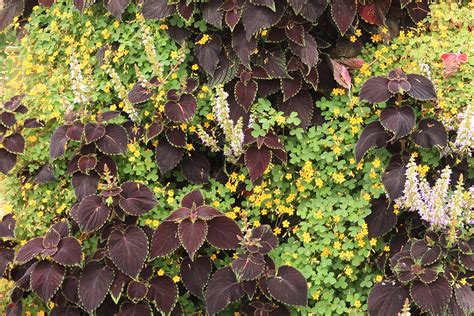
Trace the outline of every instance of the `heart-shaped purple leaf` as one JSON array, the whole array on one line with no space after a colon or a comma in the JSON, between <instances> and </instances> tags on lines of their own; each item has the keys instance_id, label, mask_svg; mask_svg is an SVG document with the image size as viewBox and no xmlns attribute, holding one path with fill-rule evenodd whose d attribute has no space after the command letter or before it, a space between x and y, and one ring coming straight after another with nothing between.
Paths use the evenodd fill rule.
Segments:
<instances>
[{"instance_id":1,"label":"heart-shaped purple leaf","mask_svg":"<svg viewBox=\"0 0 474 316\"><path fill-rule=\"evenodd\" d=\"M146 213L152 209L156 206L157 202L151 190L146 186L140 183L136 182L127 182L122 185L121 199L120 197L119 203L120 207L128 214L136 216L140 216Z\"/></svg>"},{"instance_id":2,"label":"heart-shaped purple leaf","mask_svg":"<svg viewBox=\"0 0 474 316\"><path fill-rule=\"evenodd\" d=\"M80 265L82 261L82 249L81 245L78 240L73 237L66 237L61 239L57 247L58 251L51 258L56 262L62 265L67 266Z\"/></svg>"},{"instance_id":3,"label":"heart-shaped purple leaf","mask_svg":"<svg viewBox=\"0 0 474 316\"><path fill-rule=\"evenodd\" d=\"M171 222L162 222L155 231L152 238L150 254L151 259L168 255L174 251L179 247L180 243L178 236L178 224Z\"/></svg>"},{"instance_id":4,"label":"heart-shaped purple leaf","mask_svg":"<svg viewBox=\"0 0 474 316\"><path fill-rule=\"evenodd\" d=\"M384 147L391 138L389 134L385 130L379 121L374 121L366 126L363 131L357 142L355 152L355 157L357 162L359 162L367 151L373 147L380 148Z\"/></svg>"},{"instance_id":5,"label":"heart-shaped purple leaf","mask_svg":"<svg viewBox=\"0 0 474 316\"><path fill-rule=\"evenodd\" d=\"M43 302L47 303L52 297L60 287L63 281L65 274L65 268L55 263L49 262L44 260L37 263L33 269L31 275L31 290L35 293L41 298Z\"/></svg>"},{"instance_id":6,"label":"heart-shaped purple leaf","mask_svg":"<svg viewBox=\"0 0 474 316\"><path fill-rule=\"evenodd\" d=\"M194 222L189 219L185 219L179 223L178 228L178 233L181 243L191 258L192 258L197 251L202 245L206 239L208 231L207 223L205 221L198 219Z\"/></svg>"},{"instance_id":7,"label":"heart-shaped purple leaf","mask_svg":"<svg viewBox=\"0 0 474 316\"><path fill-rule=\"evenodd\" d=\"M98 149L105 154L110 155L125 154L127 151L128 139L128 135L126 131L122 126L115 124L110 124L106 126L105 135L100 139L96 143Z\"/></svg>"},{"instance_id":8,"label":"heart-shaped purple leaf","mask_svg":"<svg viewBox=\"0 0 474 316\"><path fill-rule=\"evenodd\" d=\"M148 292L148 296L149 300L153 301L158 309L160 311L166 314L170 313L175 305L177 301L178 297L178 290L176 285L170 277L166 276L158 276L153 278L150 282L150 287Z\"/></svg>"},{"instance_id":9,"label":"heart-shaped purple leaf","mask_svg":"<svg viewBox=\"0 0 474 316\"><path fill-rule=\"evenodd\" d=\"M105 298L114 279L114 271L96 261L91 261L84 267L79 280L79 297L83 307L87 312L91 313L101 305Z\"/></svg>"},{"instance_id":10,"label":"heart-shaped purple leaf","mask_svg":"<svg viewBox=\"0 0 474 316\"><path fill-rule=\"evenodd\" d=\"M240 284L237 280L235 275L229 266L216 271L212 276L209 282L205 295L206 310L210 315L214 315L225 308L227 305L240 299L244 296L244 292Z\"/></svg>"},{"instance_id":11,"label":"heart-shaped purple leaf","mask_svg":"<svg viewBox=\"0 0 474 316\"><path fill-rule=\"evenodd\" d=\"M199 298L203 298L203 289L207 284L212 271L212 263L209 258L204 256L198 258L193 261L188 257L183 260L180 267L180 274L182 278L183 283L189 292Z\"/></svg>"},{"instance_id":12,"label":"heart-shaped purple leaf","mask_svg":"<svg viewBox=\"0 0 474 316\"><path fill-rule=\"evenodd\" d=\"M207 241L212 245L217 248L222 249L235 249L239 246L240 240L242 233L239 227L236 222L229 218L225 216L219 216L221 217L216 217L211 220L207 222L208 228Z\"/></svg>"},{"instance_id":13,"label":"heart-shaped purple leaf","mask_svg":"<svg viewBox=\"0 0 474 316\"><path fill-rule=\"evenodd\" d=\"M307 285L306 280L302 274L296 269L290 266L281 266L278 270L278 274L267 279L267 288L270 295L275 299L288 305L307 306Z\"/></svg>"},{"instance_id":14,"label":"heart-shaped purple leaf","mask_svg":"<svg viewBox=\"0 0 474 316\"><path fill-rule=\"evenodd\" d=\"M104 204L101 196L95 195L91 195L84 198L79 205L76 217L74 218L84 232L93 232L97 230L103 226L107 220L111 212L109 207Z\"/></svg>"}]
</instances>

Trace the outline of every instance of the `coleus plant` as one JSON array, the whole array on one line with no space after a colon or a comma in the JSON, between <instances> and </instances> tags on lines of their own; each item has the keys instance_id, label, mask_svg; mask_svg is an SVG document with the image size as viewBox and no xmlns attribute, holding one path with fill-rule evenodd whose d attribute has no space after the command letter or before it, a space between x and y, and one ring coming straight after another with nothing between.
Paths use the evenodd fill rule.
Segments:
<instances>
[{"instance_id":1,"label":"coleus plant","mask_svg":"<svg viewBox=\"0 0 474 316\"><path fill-rule=\"evenodd\" d=\"M24 153L25 147L25 140L21 133L24 128L38 128L44 125L36 119L32 118L21 120L16 116L27 113L27 108L22 103L23 95L18 95L13 97L3 105L0 111L0 172L6 175L13 169L17 161L17 156Z\"/></svg>"}]
</instances>

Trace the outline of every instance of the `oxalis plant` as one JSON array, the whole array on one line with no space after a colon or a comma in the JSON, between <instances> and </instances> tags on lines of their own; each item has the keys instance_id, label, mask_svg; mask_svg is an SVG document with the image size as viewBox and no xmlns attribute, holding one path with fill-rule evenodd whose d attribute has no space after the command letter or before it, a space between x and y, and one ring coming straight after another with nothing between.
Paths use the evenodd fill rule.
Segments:
<instances>
[{"instance_id":1,"label":"oxalis plant","mask_svg":"<svg viewBox=\"0 0 474 316\"><path fill-rule=\"evenodd\" d=\"M434 87L428 78L415 74L406 74L402 69L394 69L386 76L370 77L361 88L360 99L373 103L388 102L387 106L381 110L379 119L367 125L360 137L356 147L356 158L358 162L370 148L387 148L392 155L388 166L382 176L382 181L389 198L381 197L372 201L372 212L366 219L370 238L381 237L389 232L390 252L378 258L378 267L386 273L384 279L373 287L368 300L370 315L394 315L414 309L434 315L470 315L474 310L474 293L471 288L474 265L473 240L466 225L471 222L472 212L472 195L463 188L463 171L453 174L448 160L444 169L432 172L429 181L418 174L414 151L418 148L447 147L448 135L442 123L432 118L422 118L416 125L417 113L421 113L423 102L437 99ZM450 183L452 174L457 182L456 188L451 188Z\"/></svg>"}]
</instances>

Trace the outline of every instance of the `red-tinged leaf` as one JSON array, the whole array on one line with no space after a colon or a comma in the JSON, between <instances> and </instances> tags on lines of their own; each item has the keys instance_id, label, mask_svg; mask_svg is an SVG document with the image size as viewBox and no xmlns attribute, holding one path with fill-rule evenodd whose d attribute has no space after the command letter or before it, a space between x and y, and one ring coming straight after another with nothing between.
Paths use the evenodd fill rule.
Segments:
<instances>
[{"instance_id":1,"label":"red-tinged leaf","mask_svg":"<svg viewBox=\"0 0 474 316\"><path fill-rule=\"evenodd\" d=\"M17 154L22 154L24 151L25 145L25 141L22 135L18 133L15 133L3 139L3 145L6 150L12 153Z\"/></svg>"},{"instance_id":2,"label":"red-tinged leaf","mask_svg":"<svg viewBox=\"0 0 474 316\"><path fill-rule=\"evenodd\" d=\"M15 235L16 221L13 216L13 214L5 214L0 222L0 238L15 238Z\"/></svg>"},{"instance_id":3,"label":"red-tinged leaf","mask_svg":"<svg viewBox=\"0 0 474 316\"><path fill-rule=\"evenodd\" d=\"M300 58L301 62L306 65L310 68L315 67L317 64L319 59L319 55L316 42L313 36L308 33L305 33L304 38L305 46L301 46L293 42L289 42L291 51Z\"/></svg>"},{"instance_id":4,"label":"red-tinged leaf","mask_svg":"<svg viewBox=\"0 0 474 316\"><path fill-rule=\"evenodd\" d=\"M182 1L178 2L177 7L178 14L185 20L189 20L192 16L194 8L194 4L192 2L188 4L188 1L184 0L180 0Z\"/></svg>"},{"instance_id":5,"label":"red-tinged leaf","mask_svg":"<svg viewBox=\"0 0 474 316\"><path fill-rule=\"evenodd\" d=\"M430 284L426 284L420 281L415 281L411 284L410 289L411 297L417 304L419 306L433 315L442 315L447 307L451 296L451 287L448 280L444 277L440 276L436 281Z\"/></svg>"},{"instance_id":6,"label":"red-tinged leaf","mask_svg":"<svg viewBox=\"0 0 474 316\"><path fill-rule=\"evenodd\" d=\"M425 19L430 11L429 4L428 6L428 1L414 1L416 2L411 2L406 6L408 14L412 18L413 22L417 23L422 20Z\"/></svg>"},{"instance_id":7,"label":"red-tinged leaf","mask_svg":"<svg viewBox=\"0 0 474 316\"><path fill-rule=\"evenodd\" d=\"M143 0L142 12L143 16L147 19L154 19L159 20L170 16L176 12L176 6L173 4L169 5L167 0Z\"/></svg>"},{"instance_id":8,"label":"red-tinged leaf","mask_svg":"<svg viewBox=\"0 0 474 316\"><path fill-rule=\"evenodd\" d=\"M331 13L333 20L341 34L344 35L347 31L351 25L357 12L357 2L354 0L333 0L331 4Z\"/></svg>"},{"instance_id":9,"label":"red-tinged leaf","mask_svg":"<svg viewBox=\"0 0 474 316\"><path fill-rule=\"evenodd\" d=\"M365 62L363 59L359 58L347 58L349 59L336 60L340 63L344 65L350 69L360 69L363 65Z\"/></svg>"},{"instance_id":10,"label":"red-tinged leaf","mask_svg":"<svg viewBox=\"0 0 474 316\"><path fill-rule=\"evenodd\" d=\"M0 31L2 31L13 22L14 18L22 14L25 7L25 1L20 0L18 1L14 1L2 2L2 7L0 10Z\"/></svg>"},{"instance_id":11,"label":"red-tinged leaf","mask_svg":"<svg viewBox=\"0 0 474 316\"><path fill-rule=\"evenodd\" d=\"M94 173L90 173L89 175L79 172L75 172L72 177L72 184L74 188L76 196L79 202L85 197L89 195L97 193L97 189L99 182L99 176Z\"/></svg>"},{"instance_id":12,"label":"red-tinged leaf","mask_svg":"<svg viewBox=\"0 0 474 316\"><path fill-rule=\"evenodd\" d=\"M288 117L292 112L296 112L298 117L300 120L300 124L299 126L305 129L308 127L311 122L313 115L313 111L315 106L312 99L311 94L306 90L301 90L298 94L284 102L280 105L279 109Z\"/></svg>"},{"instance_id":13,"label":"red-tinged leaf","mask_svg":"<svg viewBox=\"0 0 474 316\"><path fill-rule=\"evenodd\" d=\"M193 222L189 219L185 219L179 223L178 228L178 233L180 241L183 246L192 259L194 255L204 242L208 233L208 226L204 220L198 219Z\"/></svg>"},{"instance_id":14,"label":"red-tinged leaf","mask_svg":"<svg viewBox=\"0 0 474 316\"><path fill-rule=\"evenodd\" d=\"M355 157L357 162L359 162L367 151L373 147L380 148L384 148L391 137L385 130L379 121L374 121L366 126L363 131L357 142L355 152Z\"/></svg>"},{"instance_id":15,"label":"red-tinged leaf","mask_svg":"<svg viewBox=\"0 0 474 316\"><path fill-rule=\"evenodd\" d=\"M153 278L150 282L150 287L148 293L149 300L152 300L155 304L159 311L166 314L170 313L175 305L177 301L178 297L178 290L176 285L170 277L166 276L158 276Z\"/></svg>"},{"instance_id":16,"label":"red-tinged leaf","mask_svg":"<svg viewBox=\"0 0 474 316\"><path fill-rule=\"evenodd\" d=\"M276 11L263 6L258 6L247 2L244 6L242 17L242 24L245 30L247 39L250 40L252 36L263 29L268 28L277 24L280 20L285 11L285 7L281 3L277 2L276 5Z\"/></svg>"},{"instance_id":17,"label":"red-tinged leaf","mask_svg":"<svg viewBox=\"0 0 474 316\"><path fill-rule=\"evenodd\" d=\"M285 27L285 33L288 39L297 44L301 46L305 46L305 30L303 25L294 23L291 23Z\"/></svg>"},{"instance_id":18,"label":"red-tinged leaf","mask_svg":"<svg viewBox=\"0 0 474 316\"><path fill-rule=\"evenodd\" d=\"M410 106L404 106L400 108L394 106L390 106L383 109L380 114L380 121L383 127L388 130L392 132L396 138L401 138L409 134L413 129L415 125L416 121L416 117L413 108Z\"/></svg>"},{"instance_id":19,"label":"red-tinged leaf","mask_svg":"<svg viewBox=\"0 0 474 316\"><path fill-rule=\"evenodd\" d=\"M106 132L105 128L102 124L88 123L87 123L84 129L84 133L86 144L89 144L98 140L105 136L105 132Z\"/></svg>"},{"instance_id":20,"label":"red-tinged leaf","mask_svg":"<svg viewBox=\"0 0 474 316\"><path fill-rule=\"evenodd\" d=\"M204 203L204 198L200 190L194 190L184 196L181 202L181 204L183 207L191 209L194 205L197 207L202 206Z\"/></svg>"},{"instance_id":21,"label":"red-tinged leaf","mask_svg":"<svg viewBox=\"0 0 474 316\"><path fill-rule=\"evenodd\" d=\"M202 45L198 43L196 44L194 49L194 53L198 60L199 64L208 75L212 77L213 76L219 62L219 55L222 49L222 43L220 38L216 35L212 37L206 42Z\"/></svg>"},{"instance_id":22,"label":"red-tinged leaf","mask_svg":"<svg viewBox=\"0 0 474 316\"><path fill-rule=\"evenodd\" d=\"M80 309L75 307L71 307L55 306L51 311L51 312L50 316L80 316L81 314Z\"/></svg>"},{"instance_id":23,"label":"red-tinged leaf","mask_svg":"<svg viewBox=\"0 0 474 316\"><path fill-rule=\"evenodd\" d=\"M95 156L93 155L87 155L85 156L81 156L78 161L78 168L81 172L86 174L91 170L95 169L95 168L97 164L97 160Z\"/></svg>"},{"instance_id":24,"label":"red-tinged leaf","mask_svg":"<svg viewBox=\"0 0 474 316\"><path fill-rule=\"evenodd\" d=\"M351 88L351 78L349 73L346 67L343 65L339 63L334 60L330 59L333 67L333 72L334 78L338 84L339 84L345 88L350 90Z\"/></svg>"},{"instance_id":25,"label":"red-tinged leaf","mask_svg":"<svg viewBox=\"0 0 474 316\"><path fill-rule=\"evenodd\" d=\"M15 263L22 264L27 262L31 260L43 251L43 238L41 237L36 237L26 242L20 249L17 254L15 258Z\"/></svg>"},{"instance_id":26,"label":"red-tinged leaf","mask_svg":"<svg viewBox=\"0 0 474 316\"><path fill-rule=\"evenodd\" d=\"M285 102L292 97L293 97L297 94L298 94L302 87L302 80L301 76L297 73L292 74L293 78L287 79L281 79L281 85L283 96L283 101Z\"/></svg>"},{"instance_id":27,"label":"red-tinged leaf","mask_svg":"<svg viewBox=\"0 0 474 316\"><path fill-rule=\"evenodd\" d=\"M66 125L62 125L56 129L51 138L50 145L50 159L53 160L58 158L64 154L65 153L66 145L68 140L66 135L67 129L68 128Z\"/></svg>"},{"instance_id":28,"label":"red-tinged leaf","mask_svg":"<svg viewBox=\"0 0 474 316\"><path fill-rule=\"evenodd\" d=\"M108 250L109 256L114 264L119 270L133 278L135 278L140 272L144 264L148 254L148 240L146 234L139 227L130 225L123 229L114 229L111 233L108 240Z\"/></svg>"},{"instance_id":29,"label":"red-tinged leaf","mask_svg":"<svg viewBox=\"0 0 474 316\"><path fill-rule=\"evenodd\" d=\"M454 291L454 295L457 303L463 312L467 314L472 314L474 311L474 292L472 288L467 285L461 285L459 286L455 286Z\"/></svg>"},{"instance_id":30,"label":"red-tinged leaf","mask_svg":"<svg viewBox=\"0 0 474 316\"><path fill-rule=\"evenodd\" d=\"M179 247L180 243L178 236L178 224L171 222L162 222L155 231L152 238L151 244L150 255L150 259L153 259L157 257L161 257L166 256L173 252Z\"/></svg>"},{"instance_id":31,"label":"red-tinged leaf","mask_svg":"<svg viewBox=\"0 0 474 316\"><path fill-rule=\"evenodd\" d=\"M408 80L412 87L407 91L407 94L416 99L421 101L430 100L434 100L437 98L435 89L433 83L427 78L421 75L413 74L407 74Z\"/></svg>"},{"instance_id":32,"label":"red-tinged leaf","mask_svg":"<svg viewBox=\"0 0 474 316\"><path fill-rule=\"evenodd\" d=\"M263 255L259 253L252 253L248 252L237 255L239 256L233 261L231 266L236 278L239 282L244 281L249 281L254 280L260 276L263 272L265 268L265 261Z\"/></svg>"},{"instance_id":33,"label":"red-tinged leaf","mask_svg":"<svg viewBox=\"0 0 474 316\"><path fill-rule=\"evenodd\" d=\"M74 122L73 124L68 126L66 134L67 138L71 140L77 141L81 141L81 139L84 129L84 124L80 122Z\"/></svg>"},{"instance_id":34,"label":"red-tinged leaf","mask_svg":"<svg viewBox=\"0 0 474 316\"><path fill-rule=\"evenodd\" d=\"M441 57L443 64L444 69L444 73L446 77L449 77L455 74L459 71L460 66L466 62L468 58L466 53L445 53L441 55Z\"/></svg>"},{"instance_id":35,"label":"red-tinged leaf","mask_svg":"<svg viewBox=\"0 0 474 316\"><path fill-rule=\"evenodd\" d=\"M237 102L248 112L250 109L255 99L257 91L258 86L255 80L251 79L245 84L239 80L236 84L234 90L234 95Z\"/></svg>"},{"instance_id":36,"label":"red-tinged leaf","mask_svg":"<svg viewBox=\"0 0 474 316\"><path fill-rule=\"evenodd\" d=\"M212 263L208 257L203 256L198 258L193 261L188 257L183 260L180 267L180 274L182 278L183 283L186 288L190 293L199 298L203 298L203 289L207 284L209 280L212 270Z\"/></svg>"},{"instance_id":37,"label":"red-tinged leaf","mask_svg":"<svg viewBox=\"0 0 474 316\"><path fill-rule=\"evenodd\" d=\"M122 126L115 124L110 124L106 126L106 131L104 136L96 142L98 149L102 152L108 155L126 154L127 150L128 140L128 136L126 130Z\"/></svg>"},{"instance_id":38,"label":"red-tinged leaf","mask_svg":"<svg viewBox=\"0 0 474 316\"><path fill-rule=\"evenodd\" d=\"M165 104L165 114L167 118L175 122L182 123L190 120L193 116L196 110L197 106L197 101L193 95L185 93L183 94L178 102L170 101Z\"/></svg>"},{"instance_id":39,"label":"red-tinged leaf","mask_svg":"<svg viewBox=\"0 0 474 316\"><path fill-rule=\"evenodd\" d=\"M367 217L365 219L368 229L368 238L377 238L382 236L389 232L395 226L397 221L397 217L393 211L393 204L387 202L383 196L379 198L371 201L371 214Z\"/></svg>"},{"instance_id":40,"label":"red-tinged leaf","mask_svg":"<svg viewBox=\"0 0 474 316\"><path fill-rule=\"evenodd\" d=\"M372 289L369 295L368 302L368 309L370 315L397 315L402 309L406 299L408 299L409 295L409 291L405 286L399 283L387 281L383 281L376 284Z\"/></svg>"},{"instance_id":41,"label":"red-tinged leaf","mask_svg":"<svg viewBox=\"0 0 474 316\"><path fill-rule=\"evenodd\" d=\"M6 316L22 316L23 314L22 303L21 301L17 303L10 303L6 308ZM0 17L1 19L1 15Z\"/></svg>"},{"instance_id":42,"label":"red-tinged leaf","mask_svg":"<svg viewBox=\"0 0 474 316\"><path fill-rule=\"evenodd\" d=\"M324 12L326 9L328 5L328 0L308 0L303 6L300 13L304 18L311 22L316 23L317 23L320 17ZM294 0L289 3L291 4Z\"/></svg>"},{"instance_id":43,"label":"red-tinged leaf","mask_svg":"<svg viewBox=\"0 0 474 316\"><path fill-rule=\"evenodd\" d=\"M216 217L211 220L207 222L208 228L207 240L210 244L219 249L235 249L239 246L240 240L242 233L239 227L235 221L225 216Z\"/></svg>"},{"instance_id":44,"label":"red-tinged leaf","mask_svg":"<svg viewBox=\"0 0 474 316\"><path fill-rule=\"evenodd\" d=\"M9 152L1 147L0 152L0 172L1 172L6 175L12 170L16 163L17 159L17 155Z\"/></svg>"},{"instance_id":45,"label":"red-tinged leaf","mask_svg":"<svg viewBox=\"0 0 474 316\"><path fill-rule=\"evenodd\" d=\"M257 252L263 255L267 254L278 246L278 238L274 235L270 226L268 225L261 225L261 226L254 228L252 231L251 237L256 243L255 247L246 247L246 249L252 252Z\"/></svg>"},{"instance_id":46,"label":"red-tinged leaf","mask_svg":"<svg viewBox=\"0 0 474 316\"><path fill-rule=\"evenodd\" d=\"M248 68L250 67L250 57L254 52L257 47L257 43L256 39L253 35L250 40L247 40L245 32L242 26L239 26L234 29L232 33L232 47L234 51L239 58L242 64Z\"/></svg>"},{"instance_id":47,"label":"red-tinged leaf","mask_svg":"<svg viewBox=\"0 0 474 316\"><path fill-rule=\"evenodd\" d=\"M445 147L447 144L447 133L442 123L434 119L428 118L420 121L418 125L418 129L411 135L413 142L420 146L424 148L431 148L435 146Z\"/></svg>"},{"instance_id":48,"label":"red-tinged leaf","mask_svg":"<svg viewBox=\"0 0 474 316\"><path fill-rule=\"evenodd\" d=\"M258 147L252 146L246 150L245 155L245 163L247 168L248 168L251 179L254 182L261 177L271 162L272 154L271 150L265 147L259 149Z\"/></svg>"},{"instance_id":49,"label":"red-tinged leaf","mask_svg":"<svg viewBox=\"0 0 474 316\"><path fill-rule=\"evenodd\" d=\"M371 77L362 85L359 97L360 101L365 100L371 103L378 103L385 102L391 98L392 94L388 88L389 79L381 76L377 76L375 77Z\"/></svg>"},{"instance_id":50,"label":"red-tinged leaf","mask_svg":"<svg viewBox=\"0 0 474 316\"><path fill-rule=\"evenodd\" d=\"M211 278L208 285L205 295L205 299L206 309L209 314L214 315L225 308L228 305L233 302L240 300L245 294L241 287L240 283L235 279L237 278L229 266L216 271Z\"/></svg>"},{"instance_id":51,"label":"red-tinged leaf","mask_svg":"<svg viewBox=\"0 0 474 316\"><path fill-rule=\"evenodd\" d=\"M41 298L44 303L48 302L60 287L63 281L65 274L65 268L57 264L53 263L44 260L37 263L33 269L31 275L31 290L35 293Z\"/></svg>"},{"instance_id":52,"label":"red-tinged leaf","mask_svg":"<svg viewBox=\"0 0 474 316\"><path fill-rule=\"evenodd\" d=\"M306 280L302 274L296 269L290 266L281 266L278 270L278 274L267 279L267 288L270 295L275 299L288 305L307 306L307 285Z\"/></svg>"},{"instance_id":53,"label":"red-tinged leaf","mask_svg":"<svg viewBox=\"0 0 474 316\"><path fill-rule=\"evenodd\" d=\"M121 196L119 203L120 207L127 213L131 215L138 216L143 215L152 209L156 206L157 202L151 190L146 186L140 183L136 182L127 182L122 185L122 189Z\"/></svg>"},{"instance_id":54,"label":"red-tinged leaf","mask_svg":"<svg viewBox=\"0 0 474 316\"><path fill-rule=\"evenodd\" d=\"M242 15L242 9L240 8L236 8L236 9L229 11L225 13L225 19L224 17L225 22L232 32L240 20Z\"/></svg>"},{"instance_id":55,"label":"red-tinged leaf","mask_svg":"<svg viewBox=\"0 0 474 316\"><path fill-rule=\"evenodd\" d=\"M196 184L200 184L207 183L209 179L210 167L209 161L205 156L195 152L190 156L185 158L182 163L181 168L182 173L185 178L190 182Z\"/></svg>"},{"instance_id":56,"label":"red-tinged leaf","mask_svg":"<svg viewBox=\"0 0 474 316\"><path fill-rule=\"evenodd\" d=\"M0 276L3 276L5 272L8 265L13 261L14 257L14 250L12 249L4 248L0 248Z\"/></svg>"},{"instance_id":57,"label":"red-tinged leaf","mask_svg":"<svg viewBox=\"0 0 474 316\"><path fill-rule=\"evenodd\" d=\"M51 182L55 180L55 178L52 167L53 168L51 164L46 164L44 165L43 165L37 175L35 176L34 181L39 184L43 184Z\"/></svg>"},{"instance_id":58,"label":"red-tinged leaf","mask_svg":"<svg viewBox=\"0 0 474 316\"><path fill-rule=\"evenodd\" d=\"M222 25L223 11L219 9L222 4L222 1L216 0L211 0L206 2L205 2L202 7L202 15L204 20L208 23L214 26L219 29L221 29Z\"/></svg>"},{"instance_id":59,"label":"red-tinged leaf","mask_svg":"<svg viewBox=\"0 0 474 316\"><path fill-rule=\"evenodd\" d=\"M130 299L134 301L139 301L145 298L147 294L148 290L146 284L138 281L132 280L128 285L127 290L127 294Z\"/></svg>"},{"instance_id":60,"label":"red-tinged leaf","mask_svg":"<svg viewBox=\"0 0 474 316\"><path fill-rule=\"evenodd\" d=\"M14 113L6 112L2 112L0 115L0 124L4 126L4 127L11 128L17 121Z\"/></svg>"},{"instance_id":61,"label":"red-tinged leaf","mask_svg":"<svg viewBox=\"0 0 474 316\"><path fill-rule=\"evenodd\" d=\"M96 261L91 261L87 263L82 271L79 281L79 297L83 307L87 312L91 313L101 305L107 294L114 279L114 271Z\"/></svg>"},{"instance_id":62,"label":"red-tinged leaf","mask_svg":"<svg viewBox=\"0 0 474 316\"><path fill-rule=\"evenodd\" d=\"M139 303L126 302L121 305L120 310L120 312L115 316L150 316L152 315L152 311L149 305L148 304L143 302Z\"/></svg>"},{"instance_id":63,"label":"red-tinged leaf","mask_svg":"<svg viewBox=\"0 0 474 316\"><path fill-rule=\"evenodd\" d=\"M168 140L169 144L175 147L181 148L185 148L187 143L186 133L184 132L179 128L171 128L166 130L166 139Z\"/></svg>"},{"instance_id":64,"label":"red-tinged leaf","mask_svg":"<svg viewBox=\"0 0 474 316\"><path fill-rule=\"evenodd\" d=\"M101 196L95 195L91 195L84 198L79 205L77 210L77 214L75 219L79 225L81 229L85 232L93 232L97 230L103 226L109 217L111 212L109 207L104 204Z\"/></svg>"},{"instance_id":65,"label":"red-tinged leaf","mask_svg":"<svg viewBox=\"0 0 474 316\"><path fill-rule=\"evenodd\" d=\"M163 127L164 128L162 123L154 122L149 126L149 127L147 131L147 137L148 139L152 139L159 135L163 131Z\"/></svg>"},{"instance_id":66,"label":"red-tinged leaf","mask_svg":"<svg viewBox=\"0 0 474 316\"><path fill-rule=\"evenodd\" d=\"M176 166L181 160L185 151L185 150L181 148L177 148L169 144L167 140L161 140L156 148L156 160L161 174L164 174L169 171L176 167Z\"/></svg>"}]
</instances>

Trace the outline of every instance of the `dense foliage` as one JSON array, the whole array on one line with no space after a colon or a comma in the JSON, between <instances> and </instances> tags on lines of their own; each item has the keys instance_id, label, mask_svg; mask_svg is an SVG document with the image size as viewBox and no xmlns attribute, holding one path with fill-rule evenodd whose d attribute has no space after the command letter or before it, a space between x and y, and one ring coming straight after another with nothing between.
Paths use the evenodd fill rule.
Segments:
<instances>
[{"instance_id":1,"label":"dense foliage","mask_svg":"<svg viewBox=\"0 0 474 316\"><path fill-rule=\"evenodd\" d=\"M396 315L400 312L467 315L473 312L473 168L473 71L472 5L442 4L428 6L426 1L270 0L171 2L164 0L124 1L19 1L6 1L0 13L0 29L6 29L6 39L16 35L1 57L5 78L2 82L3 104L0 108L0 171L7 176L1 183L7 188L6 214L0 223L0 267L5 297L0 299L7 315L48 311L53 315L128 315L216 313L251 315L353 314Z\"/></svg>"}]
</instances>

